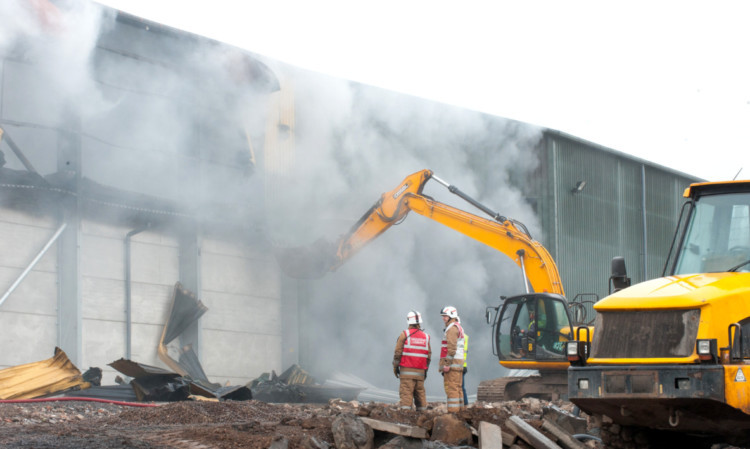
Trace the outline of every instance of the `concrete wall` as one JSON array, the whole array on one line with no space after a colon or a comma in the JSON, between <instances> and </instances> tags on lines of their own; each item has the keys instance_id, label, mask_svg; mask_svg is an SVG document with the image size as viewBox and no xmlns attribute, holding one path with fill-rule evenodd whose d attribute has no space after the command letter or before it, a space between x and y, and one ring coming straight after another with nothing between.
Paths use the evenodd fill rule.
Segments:
<instances>
[{"instance_id":1,"label":"concrete wall","mask_svg":"<svg viewBox=\"0 0 750 449\"><path fill-rule=\"evenodd\" d=\"M266 249L232 239L223 239L213 236L202 240L200 274L203 288L199 296L208 309L200 321L202 365L210 380L218 383L245 384L264 372L282 370L281 276L271 255ZM83 219L81 226L81 254L80 258L82 331L82 361L78 368L100 367L104 372L103 383L112 385L118 372L106 365L126 356L125 236L131 229L126 226ZM176 237L167 229L145 231L133 236L131 242L132 360L151 365L167 367L157 356L157 346L170 309L174 285L179 279L179 249ZM51 357L58 340L57 246L53 245L19 286L0 308L0 369ZM0 209L0 244L4 249L0 262L0 290L4 293L54 233L59 224L52 218L6 208Z\"/></svg>"},{"instance_id":2,"label":"concrete wall","mask_svg":"<svg viewBox=\"0 0 750 449\"><path fill-rule=\"evenodd\" d=\"M202 248L202 300L209 310L201 319L202 329L202 354L203 366L209 379L219 383L243 384L272 369L281 374L282 332L280 273L276 263L269 252L240 244L236 241L223 241L212 238L204 238Z\"/></svg>"},{"instance_id":3,"label":"concrete wall","mask_svg":"<svg viewBox=\"0 0 750 449\"><path fill-rule=\"evenodd\" d=\"M57 340L57 287L56 246L53 245L19 286L0 307L0 368L8 367L52 357ZM35 215L5 207L0 209L0 245L3 249L0 259L0 291L4 294L54 234L58 224L51 216Z\"/></svg>"}]
</instances>

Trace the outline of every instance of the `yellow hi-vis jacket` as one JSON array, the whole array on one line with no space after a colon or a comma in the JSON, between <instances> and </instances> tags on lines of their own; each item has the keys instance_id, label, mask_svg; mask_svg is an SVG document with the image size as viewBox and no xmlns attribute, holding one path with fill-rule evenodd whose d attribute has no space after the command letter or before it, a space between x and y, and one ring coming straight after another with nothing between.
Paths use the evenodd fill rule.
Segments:
<instances>
[{"instance_id":1,"label":"yellow hi-vis jacket","mask_svg":"<svg viewBox=\"0 0 750 449\"><path fill-rule=\"evenodd\" d=\"M464 333L464 362L463 367L466 368L467 366L468 349L469 337L468 335Z\"/></svg>"}]
</instances>

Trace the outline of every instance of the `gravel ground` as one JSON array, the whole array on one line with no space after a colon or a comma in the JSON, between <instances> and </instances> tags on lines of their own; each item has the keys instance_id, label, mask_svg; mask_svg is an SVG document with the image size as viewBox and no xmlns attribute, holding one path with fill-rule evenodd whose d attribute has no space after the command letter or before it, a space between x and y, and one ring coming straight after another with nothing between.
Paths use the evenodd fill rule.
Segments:
<instances>
[{"instance_id":1,"label":"gravel ground","mask_svg":"<svg viewBox=\"0 0 750 449\"><path fill-rule=\"evenodd\" d=\"M332 421L339 413L348 412L384 421L429 427L433 416L445 413L444 404L433 404L425 414L399 410L391 404L332 401L324 405L300 404L270 404L258 401L196 402L190 401L162 404L155 407L131 407L106 403L77 401L0 404L0 445L5 448L90 448L99 449L122 448L212 448L223 449L235 448L266 449L276 438L287 437L290 449L333 446ZM480 420L500 424L512 414L533 416L532 407L541 410L541 403L532 406L522 403L507 403L488 405L473 405L460 415L476 428Z\"/></svg>"}]
</instances>

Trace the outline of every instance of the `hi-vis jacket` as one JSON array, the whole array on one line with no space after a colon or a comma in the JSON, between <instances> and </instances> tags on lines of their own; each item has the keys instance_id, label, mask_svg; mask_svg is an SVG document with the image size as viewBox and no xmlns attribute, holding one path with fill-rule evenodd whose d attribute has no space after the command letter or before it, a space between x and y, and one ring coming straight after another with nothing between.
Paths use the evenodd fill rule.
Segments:
<instances>
[{"instance_id":1,"label":"hi-vis jacket","mask_svg":"<svg viewBox=\"0 0 750 449\"><path fill-rule=\"evenodd\" d=\"M451 319L445 329L441 347L440 360L439 367L449 366L451 370L463 370L465 341L464 340L464 333L460 324L455 319Z\"/></svg>"},{"instance_id":2,"label":"hi-vis jacket","mask_svg":"<svg viewBox=\"0 0 750 449\"><path fill-rule=\"evenodd\" d=\"M468 350L469 336L466 334L464 334L464 362L463 367L466 368L467 366Z\"/></svg>"},{"instance_id":3,"label":"hi-vis jacket","mask_svg":"<svg viewBox=\"0 0 750 449\"><path fill-rule=\"evenodd\" d=\"M400 366L400 378L403 380L409 379L424 380L426 376L426 372L430 362L431 356L430 336L417 327L410 327L399 334L394 354L393 366Z\"/></svg>"},{"instance_id":4,"label":"hi-vis jacket","mask_svg":"<svg viewBox=\"0 0 750 449\"><path fill-rule=\"evenodd\" d=\"M420 329L408 329L403 332L404 338L403 350L400 361L399 366L409 368L427 369L430 356L429 336Z\"/></svg>"}]
</instances>

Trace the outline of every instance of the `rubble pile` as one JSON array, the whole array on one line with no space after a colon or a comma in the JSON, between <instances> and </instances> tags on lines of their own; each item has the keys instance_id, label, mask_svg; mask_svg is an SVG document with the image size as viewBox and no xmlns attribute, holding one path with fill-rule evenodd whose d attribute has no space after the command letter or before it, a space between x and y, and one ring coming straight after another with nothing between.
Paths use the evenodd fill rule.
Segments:
<instances>
[{"instance_id":1,"label":"rubble pile","mask_svg":"<svg viewBox=\"0 0 750 449\"><path fill-rule=\"evenodd\" d=\"M245 401L187 401L167 403L153 407L130 407L108 403L72 402L0 403L0 440L6 448L47 447L66 448L83 447L105 449L131 447L147 449L168 447L189 448L309 449L422 448L500 448L525 449L569 446L555 444L560 439L542 427L543 423L561 421L560 416L576 419L568 413L573 405L565 403L550 403L528 398L524 401L486 404L473 404L455 415L446 413L445 404L432 403L425 413L401 410L394 404L333 400L326 404L273 404L255 400ZM575 448L597 448L594 440ZM512 420L516 420L531 429L513 427ZM537 445L535 437L554 446ZM568 430L562 430L564 435L572 435Z\"/></svg>"}]
</instances>

